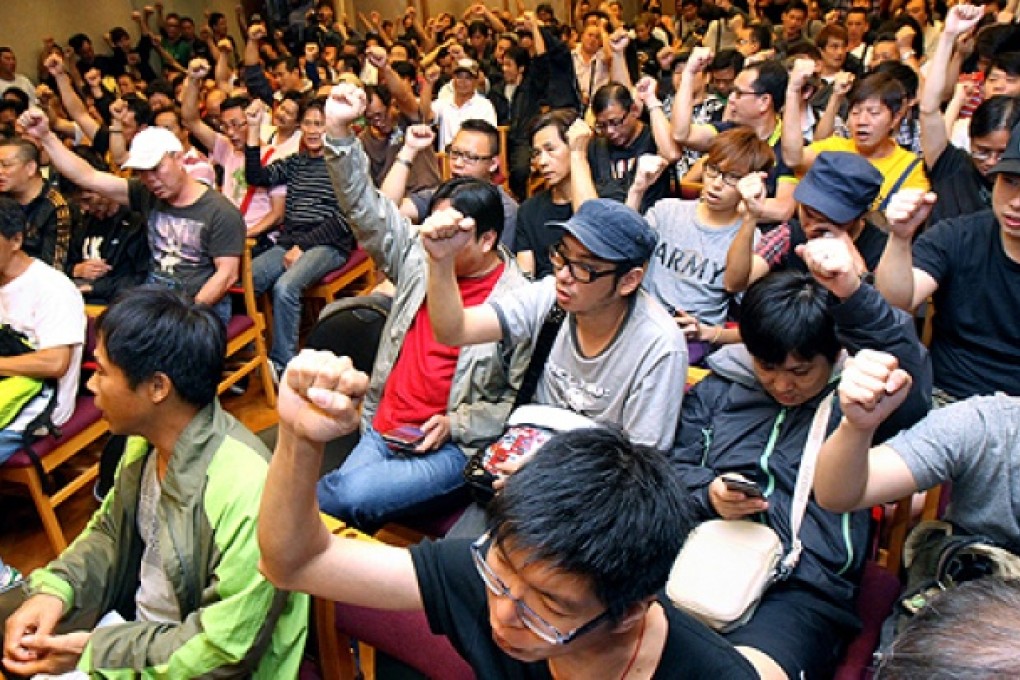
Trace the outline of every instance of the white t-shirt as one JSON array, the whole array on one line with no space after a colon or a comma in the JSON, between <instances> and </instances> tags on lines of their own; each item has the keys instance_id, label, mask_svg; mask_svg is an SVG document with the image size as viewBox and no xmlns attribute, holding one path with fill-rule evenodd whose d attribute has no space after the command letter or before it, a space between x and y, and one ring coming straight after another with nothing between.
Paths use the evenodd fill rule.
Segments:
<instances>
[{"instance_id":1,"label":"white t-shirt","mask_svg":"<svg viewBox=\"0 0 1020 680\"><path fill-rule=\"evenodd\" d=\"M439 124L439 148L444 149L456 135L460 128L463 121L470 119L483 119L495 127L497 123L496 113L491 103L484 97L476 93L463 106L457 107L454 101L440 98L432 103L432 111Z\"/></svg>"},{"instance_id":2,"label":"white t-shirt","mask_svg":"<svg viewBox=\"0 0 1020 680\"><path fill-rule=\"evenodd\" d=\"M34 258L28 269L10 283L0 287L0 320L26 336L34 348L41 349L63 346L72 346L72 353L67 372L59 379L57 403L52 416L53 424L60 425L68 421L73 413L78 386L86 322L83 299L71 280L61 272ZM42 395L27 406L6 429L22 432L28 423L44 409L50 394L48 387Z\"/></svg>"},{"instance_id":3,"label":"white t-shirt","mask_svg":"<svg viewBox=\"0 0 1020 680\"><path fill-rule=\"evenodd\" d=\"M35 87L29 79L25 75L15 73L13 80L7 80L0 77L0 97L9 87L16 87L24 91L28 96L30 105L34 106L38 104L35 92Z\"/></svg>"}]
</instances>

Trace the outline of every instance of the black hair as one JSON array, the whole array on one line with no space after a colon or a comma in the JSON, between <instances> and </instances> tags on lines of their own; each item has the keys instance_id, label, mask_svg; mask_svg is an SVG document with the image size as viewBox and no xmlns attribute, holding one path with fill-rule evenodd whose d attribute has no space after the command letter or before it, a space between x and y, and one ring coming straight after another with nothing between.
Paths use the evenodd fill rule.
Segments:
<instances>
[{"instance_id":1,"label":"black hair","mask_svg":"<svg viewBox=\"0 0 1020 680\"><path fill-rule=\"evenodd\" d=\"M310 111L317 110L325 116L326 97L316 97L305 100L301 105L298 121L302 121Z\"/></svg>"},{"instance_id":2,"label":"black hair","mask_svg":"<svg viewBox=\"0 0 1020 680\"><path fill-rule=\"evenodd\" d=\"M24 90L17 86L10 86L3 93L2 98L9 101L13 101L14 105L14 109L19 116L29 108L30 102L29 96Z\"/></svg>"},{"instance_id":3,"label":"black hair","mask_svg":"<svg viewBox=\"0 0 1020 680\"><path fill-rule=\"evenodd\" d=\"M171 381L177 394L187 403L200 408L215 400L223 370L226 347L226 330L222 322L209 306L193 302L177 292L156 285L144 285L125 292L97 319L97 337L101 337L108 359L124 373L132 390L158 372L165 374Z\"/></svg>"},{"instance_id":4,"label":"black hair","mask_svg":"<svg viewBox=\"0 0 1020 680\"><path fill-rule=\"evenodd\" d=\"M905 26L911 27L914 31L911 48L920 59L924 54L924 29L914 18L904 12L899 15L893 20L894 34L901 28Z\"/></svg>"},{"instance_id":5,"label":"black hair","mask_svg":"<svg viewBox=\"0 0 1020 680\"><path fill-rule=\"evenodd\" d=\"M392 94L388 87L384 84L381 83L377 85L368 85L363 88L366 96L366 102L371 102L373 96L377 96L385 107L390 107L392 100Z\"/></svg>"},{"instance_id":6,"label":"black hair","mask_svg":"<svg viewBox=\"0 0 1020 680\"><path fill-rule=\"evenodd\" d=\"M167 80L162 78L158 78L149 83L146 89L147 95L151 98L153 95L158 93L166 96L173 102L175 94L173 85Z\"/></svg>"},{"instance_id":7,"label":"black hair","mask_svg":"<svg viewBox=\"0 0 1020 680\"><path fill-rule=\"evenodd\" d=\"M806 3L801 0L793 0L788 3L786 7L782 13L785 14L791 11L800 10L805 14L805 18L809 13L809 9Z\"/></svg>"},{"instance_id":8,"label":"black hair","mask_svg":"<svg viewBox=\"0 0 1020 680\"><path fill-rule=\"evenodd\" d=\"M906 95L906 90L898 80L888 73L876 72L857 82L847 98L850 108L869 99L878 98L895 116L902 109Z\"/></svg>"},{"instance_id":9,"label":"black hair","mask_svg":"<svg viewBox=\"0 0 1020 680\"><path fill-rule=\"evenodd\" d=\"M631 606L655 595L664 586L675 557L695 522L679 475L663 453L652 448L631 443L621 429L611 426L560 433L550 439L533 459L508 479L506 484L490 505L488 528L496 546L514 553L525 552L530 562L540 561L590 580L595 595L605 605L611 622L618 622Z\"/></svg>"},{"instance_id":10,"label":"black hair","mask_svg":"<svg viewBox=\"0 0 1020 680\"><path fill-rule=\"evenodd\" d=\"M533 118L529 126L529 139L533 141L534 136L540 131L548 127L555 127L562 141L567 142L567 132L569 128L578 117L577 111L572 109L552 109Z\"/></svg>"},{"instance_id":11,"label":"black hair","mask_svg":"<svg viewBox=\"0 0 1020 680\"><path fill-rule=\"evenodd\" d=\"M752 88L757 94L770 96L775 111L780 111L783 105L789 77L787 70L777 60L771 60L749 66L746 70L754 70L757 74Z\"/></svg>"},{"instance_id":12,"label":"black hair","mask_svg":"<svg viewBox=\"0 0 1020 680\"><path fill-rule=\"evenodd\" d=\"M242 113L250 106L252 99L246 95L236 95L234 96L229 96L221 103L220 108L221 113L234 108L241 108Z\"/></svg>"},{"instance_id":13,"label":"black hair","mask_svg":"<svg viewBox=\"0 0 1020 680\"><path fill-rule=\"evenodd\" d=\"M474 218L476 225L476 239L480 239L483 234L490 231L495 233L497 243L502 234L505 216L501 197L495 185L490 182L470 177L459 177L447 181L441 184L433 195L429 205L429 214L433 211L439 203L445 200L450 201L452 207L463 215Z\"/></svg>"},{"instance_id":14,"label":"black hair","mask_svg":"<svg viewBox=\"0 0 1020 680\"><path fill-rule=\"evenodd\" d=\"M734 49L719 50L706 70L711 72L733 68L734 74L738 74L744 67L744 56L738 51Z\"/></svg>"},{"instance_id":15,"label":"black hair","mask_svg":"<svg viewBox=\"0 0 1020 680\"><path fill-rule=\"evenodd\" d=\"M897 81L903 88L907 97L912 98L916 97L919 86L919 77L917 73L914 69L907 65L897 61L884 61L873 70L873 73L880 73L889 75Z\"/></svg>"},{"instance_id":16,"label":"black hair","mask_svg":"<svg viewBox=\"0 0 1020 680\"><path fill-rule=\"evenodd\" d=\"M0 142L0 147L13 147L17 149L17 155L20 160L24 162L31 162L35 164L38 172L40 167L40 153L38 148L31 142L26 139L19 137L15 137L10 139Z\"/></svg>"},{"instance_id":17,"label":"black hair","mask_svg":"<svg viewBox=\"0 0 1020 680\"><path fill-rule=\"evenodd\" d=\"M214 27L221 19L225 19L225 15L220 12L212 12L209 16L208 21L208 25L210 29Z\"/></svg>"},{"instance_id":18,"label":"black hair","mask_svg":"<svg viewBox=\"0 0 1020 680\"><path fill-rule=\"evenodd\" d=\"M1006 52L999 53L993 56L986 70L986 76L990 73L993 68L1000 70L1011 76L1015 76L1020 75L1020 52Z\"/></svg>"},{"instance_id":19,"label":"black hair","mask_svg":"<svg viewBox=\"0 0 1020 680\"><path fill-rule=\"evenodd\" d=\"M1020 676L1020 660L1015 651L1016 641L1020 635L1020 620L1016 615L1020 602L1020 582L989 576L963 583L938 594L912 619L882 657L876 677L880 680L947 680L958 678L973 680L1014 677Z\"/></svg>"},{"instance_id":20,"label":"black hair","mask_svg":"<svg viewBox=\"0 0 1020 680\"><path fill-rule=\"evenodd\" d=\"M129 33L122 27L118 26L112 29L109 34L111 42L115 45L119 42L124 38L128 38L130 37Z\"/></svg>"},{"instance_id":21,"label":"black hair","mask_svg":"<svg viewBox=\"0 0 1020 680\"><path fill-rule=\"evenodd\" d=\"M615 102L624 110L629 110L633 107L634 103L633 97L629 88L620 83L614 81L601 86L596 91L591 100L591 106L593 113L597 115L605 111L611 104Z\"/></svg>"},{"instance_id":22,"label":"black hair","mask_svg":"<svg viewBox=\"0 0 1020 680\"><path fill-rule=\"evenodd\" d=\"M529 68L531 60L530 52L524 48L517 45L510 47L505 51L504 58L509 58L513 60L519 69L524 70Z\"/></svg>"},{"instance_id":23,"label":"black hair","mask_svg":"<svg viewBox=\"0 0 1020 680\"><path fill-rule=\"evenodd\" d=\"M759 21L750 23L746 27L750 32L751 38L758 43L761 50L767 50L772 48L772 31L769 25Z\"/></svg>"},{"instance_id":24,"label":"black hair","mask_svg":"<svg viewBox=\"0 0 1020 680\"><path fill-rule=\"evenodd\" d=\"M19 234L23 234L27 227L27 219L23 210L18 202L12 198L0 195L0 235L7 239L11 239Z\"/></svg>"},{"instance_id":25,"label":"black hair","mask_svg":"<svg viewBox=\"0 0 1020 680\"><path fill-rule=\"evenodd\" d=\"M828 291L809 274L792 270L773 272L753 283L745 294L741 309L740 331L747 350L759 361L770 364L782 364L791 354L807 362L820 354L831 363L835 362L841 347L836 334L835 324L827 305Z\"/></svg>"},{"instance_id":26,"label":"black hair","mask_svg":"<svg viewBox=\"0 0 1020 680\"><path fill-rule=\"evenodd\" d=\"M135 122L139 127L147 126L152 124L153 117L153 113L151 108L147 101L138 97L129 97L124 100L128 110L134 114Z\"/></svg>"},{"instance_id":27,"label":"black hair","mask_svg":"<svg viewBox=\"0 0 1020 680\"><path fill-rule=\"evenodd\" d=\"M417 71L412 63L406 62L396 62L391 64L392 70L396 72L398 76L406 80L416 81L417 75Z\"/></svg>"},{"instance_id":28,"label":"black hair","mask_svg":"<svg viewBox=\"0 0 1020 680\"><path fill-rule=\"evenodd\" d=\"M80 53L84 47L85 43L91 43L91 39L84 33L76 33L68 39L68 44L76 53Z\"/></svg>"},{"instance_id":29,"label":"black hair","mask_svg":"<svg viewBox=\"0 0 1020 680\"><path fill-rule=\"evenodd\" d=\"M996 54L1020 50L1020 27L1013 24L991 24L979 30L975 38L975 52L981 58L992 59Z\"/></svg>"},{"instance_id":30,"label":"black hair","mask_svg":"<svg viewBox=\"0 0 1020 680\"><path fill-rule=\"evenodd\" d=\"M786 52L787 64L792 57L803 56L811 59L815 61L820 61L822 56L821 51L814 43L807 40L796 40L788 45Z\"/></svg>"},{"instance_id":31,"label":"black hair","mask_svg":"<svg viewBox=\"0 0 1020 680\"><path fill-rule=\"evenodd\" d=\"M1020 122L1020 98L997 95L983 101L975 110L970 120L970 135L971 139L983 137L991 133L1002 130L1009 132Z\"/></svg>"},{"instance_id":32,"label":"black hair","mask_svg":"<svg viewBox=\"0 0 1020 680\"><path fill-rule=\"evenodd\" d=\"M491 33L491 29L487 22L480 20L473 20L468 26L468 36L471 37L477 35L482 35L486 37L489 37Z\"/></svg>"},{"instance_id":33,"label":"black hair","mask_svg":"<svg viewBox=\"0 0 1020 680\"><path fill-rule=\"evenodd\" d=\"M501 150L500 137L498 129L490 123L482 119L474 118L462 121L460 131L472 132L485 134L489 140L489 146L491 153L494 157L499 155Z\"/></svg>"}]
</instances>

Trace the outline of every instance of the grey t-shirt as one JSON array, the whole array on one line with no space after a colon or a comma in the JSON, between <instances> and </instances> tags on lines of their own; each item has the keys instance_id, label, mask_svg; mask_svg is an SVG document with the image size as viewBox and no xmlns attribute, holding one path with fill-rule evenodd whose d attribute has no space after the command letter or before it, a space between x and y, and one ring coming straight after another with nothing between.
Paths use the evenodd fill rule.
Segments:
<instances>
[{"instance_id":1,"label":"grey t-shirt","mask_svg":"<svg viewBox=\"0 0 1020 680\"><path fill-rule=\"evenodd\" d=\"M145 464L141 483L137 516L138 531L144 546L141 561L139 577L139 587L136 593L136 620L141 621L179 623L181 619L179 604L172 583L163 566L160 535L161 526L158 513L158 508L162 490L157 471L157 452L152 452Z\"/></svg>"},{"instance_id":2,"label":"grey t-shirt","mask_svg":"<svg viewBox=\"0 0 1020 680\"><path fill-rule=\"evenodd\" d=\"M724 227L705 226L697 217L698 201L688 201L677 199L661 199L644 215L658 235L658 242L649 263L649 268L643 283L646 290L669 310L686 312L694 315L701 323L719 325L726 321L731 295L724 289L723 278L728 250L740 227L740 220Z\"/></svg>"},{"instance_id":3,"label":"grey t-shirt","mask_svg":"<svg viewBox=\"0 0 1020 680\"><path fill-rule=\"evenodd\" d=\"M927 489L945 481L952 481L952 495L946 518L968 533L983 535L1020 555L1020 418L1020 398L1000 394L994 396L976 397L949 405L932 413L914 426L886 442L906 463L920 489Z\"/></svg>"},{"instance_id":4,"label":"grey t-shirt","mask_svg":"<svg viewBox=\"0 0 1020 680\"><path fill-rule=\"evenodd\" d=\"M642 290L634 296L628 315L616 336L601 353L593 357L584 357L578 345L575 317L568 315L554 342L536 390L535 403L566 408L597 421L619 424L635 442L667 450L672 446L685 385L687 366L687 346L683 335L672 318ZM500 321L505 341L514 343L537 338L545 319L555 303L555 278L550 276L491 301Z\"/></svg>"}]
</instances>

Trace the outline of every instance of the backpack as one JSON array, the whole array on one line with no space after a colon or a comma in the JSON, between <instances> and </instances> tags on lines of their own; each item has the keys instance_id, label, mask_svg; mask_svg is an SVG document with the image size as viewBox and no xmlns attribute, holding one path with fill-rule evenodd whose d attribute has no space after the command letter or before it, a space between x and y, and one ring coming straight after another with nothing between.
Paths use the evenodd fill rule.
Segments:
<instances>
[{"instance_id":1,"label":"backpack","mask_svg":"<svg viewBox=\"0 0 1020 680\"><path fill-rule=\"evenodd\" d=\"M392 305L392 297L380 294L372 295L342 298L326 306L321 313L317 322L308 335L305 344L307 348L330 351L339 356L348 356L356 369L371 374L377 352L380 338Z\"/></svg>"}]
</instances>

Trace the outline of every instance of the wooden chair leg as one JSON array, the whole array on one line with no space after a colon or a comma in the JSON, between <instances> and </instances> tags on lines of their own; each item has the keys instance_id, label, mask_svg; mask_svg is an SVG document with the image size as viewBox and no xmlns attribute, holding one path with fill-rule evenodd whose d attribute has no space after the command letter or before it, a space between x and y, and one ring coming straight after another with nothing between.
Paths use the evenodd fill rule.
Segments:
<instances>
[{"instance_id":1,"label":"wooden chair leg","mask_svg":"<svg viewBox=\"0 0 1020 680\"><path fill-rule=\"evenodd\" d=\"M49 542L55 554L59 555L67 546L67 542L50 498L45 492L42 487L41 481L34 470L29 470L27 478L27 487L41 520Z\"/></svg>"},{"instance_id":2,"label":"wooden chair leg","mask_svg":"<svg viewBox=\"0 0 1020 680\"><path fill-rule=\"evenodd\" d=\"M313 613L318 644L319 664L324 680L357 680L357 671L349 640L345 639L341 641L337 634L335 618L335 602L316 597L313 601Z\"/></svg>"}]
</instances>

